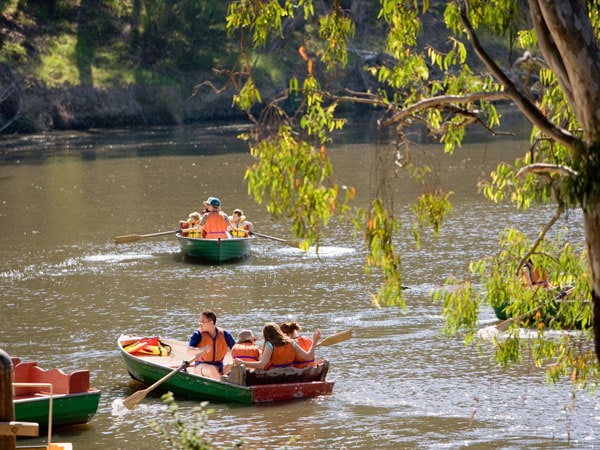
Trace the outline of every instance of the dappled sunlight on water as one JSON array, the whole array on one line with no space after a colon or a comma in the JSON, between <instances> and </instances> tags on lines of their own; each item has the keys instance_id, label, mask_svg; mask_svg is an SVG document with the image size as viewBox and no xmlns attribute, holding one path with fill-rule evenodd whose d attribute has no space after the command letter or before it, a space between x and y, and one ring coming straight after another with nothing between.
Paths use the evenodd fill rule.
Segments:
<instances>
[{"instance_id":1,"label":"dappled sunlight on water","mask_svg":"<svg viewBox=\"0 0 600 450\"><path fill-rule=\"evenodd\" d=\"M510 151L504 146L462 148L473 158L449 166L446 182L455 193L456 205L438 236L423 231L420 248L415 247L410 224L404 224L393 244L401 251L405 306L374 307L370 299L381 287L381 274L376 270L366 274L364 241L354 238L351 222L333 223L326 229L317 253L313 247L306 252L285 243L256 238L250 259L231 264L199 264L181 257L175 236L162 236L122 245L112 243L115 236L172 229L179 219L200 208L205 197L218 194L227 212L241 206L258 231L289 240L290 223L273 221L248 196L243 174L251 160L245 153L201 152L202 138L191 139L180 153L172 137L162 151L158 142L137 142L129 131L133 144L110 148L102 145L100 134L85 143L100 148L97 159L80 159L70 138L68 155L61 161L27 163L28 148L19 165L0 165L0 181L13 192L2 207L0 277L2 300L0 307L0 346L15 356L35 360L45 367L90 368L93 386L103 390L99 412L82 431L62 430L54 436L74 443L75 448L98 449L160 447L159 438L150 428L149 421L169 418L158 391L150 394L130 412L121 401L143 386L131 381L115 344L121 332L187 340L195 329L200 311L215 309L219 325L235 334L248 327L260 336L265 321L299 320L306 335L320 328L324 337L350 328L354 336L347 342L318 348L317 355L332 362L328 378L336 383L333 396L268 405L246 406L214 403L209 430L218 445L229 445L243 437L253 448L285 447L291 436L299 436L297 448L500 448L504 449L592 447L600 445L600 408L595 397L579 392L575 409L570 384L561 382L549 390L542 370L527 363L504 371L493 362L491 347L466 348L461 335L452 339L441 337L441 304L432 303L432 291L442 288L447 277L466 278L470 261L495 251L498 234L506 224L522 225L531 236L555 213L551 208L518 213L508 205L490 205L477 194L476 181ZM333 156L340 163L337 178L357 187L358 206L365 206L370 186L367 171L356 174L356 166L369 166L369 147L353 144L331 148ZM400 176L390 182L399 194L396 215L409 218L414 187ZM571 242L582 242L580 214L573 212L558 225L571 227ZM482 333L493 336L494 314L490 307L480 313ZM180 413L187 418L198 403L180 398ZM162 134L142 133L139 139L161 138Z\"/></svg>"}]
</instances>

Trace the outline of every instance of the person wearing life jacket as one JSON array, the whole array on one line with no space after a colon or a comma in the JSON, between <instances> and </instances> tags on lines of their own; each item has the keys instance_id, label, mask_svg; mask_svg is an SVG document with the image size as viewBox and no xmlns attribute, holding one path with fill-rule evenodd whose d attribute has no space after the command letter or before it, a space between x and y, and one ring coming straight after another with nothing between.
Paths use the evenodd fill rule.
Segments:
<instances>
[{"instance_id":1,"label":"person wearing life jacket","mask_svg":"<svg viewBox=\"0 0 600 450\"><path fill-rule=\"evenodd\" d=\"M202 203L208 208L208 212L204 214L200 220L199 229L203 238L210 239L225 239L230 238L228 234L232 228L231 221L225 213L221 211L221 203L219 199L215 197L210 197Z\"/></svg>"},{"instance_id":2,"label":"person wearing life jacket","mask_svg":"<svg viewBox=\"0 0 600 450\"><path fill-rule=\"evenodd\" d=\"M275 323L266 323L263 329L264 344L260 360L255 362L249 361L245 361L239 358L233 360L234 365L238 366L243 364L248 368L261 369L268 370L278 368L293 367L294 363L297 358L301 358L304 360L314 359L315 346L313 345L308 352L302 349L297 343L282 332L279 326ZM312 341L317 342L321 335L320 330L315 330Z\"/></svg>"},{"instance_id":3,"label":"person wearing life jacket","mask_svg":"<svg viewBox=\"0 0 600 450\"><path fill-rule=\"evenodd\" d=\"M180 221L179 225L181 231L181 235L184 236L197 238L201 236L201 233L199 228L200 218L201 218L200 213L196 212L192 212L189 216L188 221Z\"/></svg>"},{"instance_id":4,"label":"person wearing life jacket","mask_svg":"<svg viewBox=\"0 0 600 450\"><path fill-rule=\"evenodd\" d=\"M253 230L253 224L245 219L246 217L241 209L235 209L232 214L230 218L232 227L231 233L232 237L248 237L250 232Z\"/></svg>"},{"instance_id":5,"label":"person wearing life jacket","mask_svg":"<svg viewBox=\"0 0 600 450\"><path fill-rule=\"evenodd\" d=\"M529 287L538 287L549 288L550 286L547 273L535 267L531 259L528 259L524 266L522 274L523 283Z\"/></svg>"},{"instance_id":6,"label":"person wearing life jacket","mask_svg":"<svg viewBox=\"0 0 600 450\"><path fill-rule=\"evenodd\" d=\"M281 324L280 327L282 331L289 337L295 341L302 349L308 352L313 344L313 340L309 337L305 335L300 335L299 332L302 328L298 321L289 321ZM294 367L299 368L303 368L309 366L316 367L317 365L313 356L313 358L309 360L304 360L300 358L297 358L294 363Z\"/></svg>"},{"instance_id":7,"label":"person wearing life jacket","mask_svg":"<svg viewBox=\"0 0 600 450\"><path fill-rule=\"evenodd\" d=\"M231 358L238 358L247 361L260 361L261 351L259 347L255 342L258 338L254 336L251 330L243 330L238 335L237 342L231 350Z\"/></svg>"},{"instance_id":8,"label":"person wearing life jacket","mask_svg":"<svg viewBox=\"0 0 600 450\"><path fill-rule=\"evenodd\" d=\"M189 341L188 353L197 354L200 348L207 347L208 349L195 361L194 372L201 376L218 380L223 374L223 361L229 350L235 345L236 341L229 331L216 326L217 315L211 310L203 311L198 322L198 329L194 332Z\"/></svg>"}]
</instances>

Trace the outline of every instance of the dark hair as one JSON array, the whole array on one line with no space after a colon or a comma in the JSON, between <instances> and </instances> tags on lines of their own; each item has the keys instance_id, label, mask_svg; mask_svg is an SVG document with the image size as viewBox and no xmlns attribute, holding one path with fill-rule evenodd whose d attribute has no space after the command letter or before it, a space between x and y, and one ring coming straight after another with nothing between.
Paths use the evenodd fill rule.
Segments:
<instances>
[{"instance_id":1,"label":"dark hair","mask_svg":"<svg viewBox=\"0 0 600 450\"><path fill-rule=\"evenodd\" d=\"M280 328L282 332L288 335L293 334L294 331L300 331L301 327L298 321L288 321L288 322L281 323Z\"/></svg>"},{"instance_id":2,"label":"dark hair","mask_svg":"<svg viewBox=\"0 0 600 450\"><path fill-rule=\"evenodd\" d=\"M206 317L207 319L211 321L216 325L217 318L215 313L211 310L206 310L202 312L201 315Z\"/></svg>"}]
</instances>

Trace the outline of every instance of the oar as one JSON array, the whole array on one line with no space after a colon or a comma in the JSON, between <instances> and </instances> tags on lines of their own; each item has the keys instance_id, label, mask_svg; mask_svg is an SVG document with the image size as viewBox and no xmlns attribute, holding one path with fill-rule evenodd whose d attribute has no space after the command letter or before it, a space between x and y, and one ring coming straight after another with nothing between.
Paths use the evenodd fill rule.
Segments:
<instances>
[{"instance_id":1,"label":"oar","mask_svg":"<svg viewBox=\"0 0 600 450\"><path fill-rule=\"evenodd\" d=\"M318 342L316 346L328 346L342 342L347 340L351 338L352 332L351 328L348 330L342 331L327 337Z\"/></svg>"},{"instance_id":2,"label":"oar","mask_svg":"<svg viewBox=\"0 0 600 450\"><path fill-rule=\"evenodd\" d=\"M540 310L545 305L541 305L529 311L518 316L512 317L505 320L497 324L495 327L497 330L503 332L507 330L513 322L522 320L533 315Z\"/></svg>"},{"instance_id":3,"label":"oar","mask_svg":"<svg viewBox=\"0 0 600 450\"><path fill-rule=\"evenodd\" d=\"M512 323L516 321L520 321L535 314L544 307L544 305L540 305L535 308L529 311L518 316L512 317L505 320L501 322L496 325L496 329L502 332L506 331ZM562 291L558 296L555 301L560 301L573 292L574 287Z\"/></svg>"},{"instance_id":4,"label":"oar","mask_svg":"<svg viewBox=\"0 0 600 450\"><path fill-rule=\"evenodd\" d=\"M148 393L178 373L179 371L184 370L193 362L210 348L207 346L201 348L199 353L198 353L191 359L187 361L183 361L181 365L173 370L168 374L154 383L146 389L140 390L134 393L125 399L123 403L126 408L131 409L146 397Z\"/></svg>"},{"instance_id":5,"label":"oar","mask_svg":"<svg viewBox=\"0 0 600 450\"><path fill-rule=\"evenodd\" d=\"M119 236L114 239L114 244L118 244L134 242L146 238L159 236L178 233L177 232L181 230L175 230L171 231L159 232L155 233L142 235L136 234L129 235Z\"/></svg>"},{"instance_id":6,"label":"oar","mask_svg":"<svg viewBox=\"0 0 600 450\"><path fill-rule=\"evenodd\" d=\"M301 248L299 243L294 241L287 240L259 233L253 231L249 231L250 236L251 235L255 235L264 238L283 243L290 246L297 248Z\"/></svg>"}]
</instances>

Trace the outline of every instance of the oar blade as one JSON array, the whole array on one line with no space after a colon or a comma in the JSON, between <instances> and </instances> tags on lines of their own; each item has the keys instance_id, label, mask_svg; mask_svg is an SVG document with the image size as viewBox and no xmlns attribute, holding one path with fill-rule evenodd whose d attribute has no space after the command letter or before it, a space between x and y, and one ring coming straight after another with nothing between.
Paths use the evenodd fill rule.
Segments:
<instances>
[{"instance_id":1,"label":"oar blade","mask_svg":"<svg viewBox=\"0 0 600 450\"><path fill-rule=\"evenodd\" d=\"M121 244L126 243L135 242L141 239L142 237L141 235L133 234L134 235L129 235L119 236L114 239L114 243L117 244Z\"/></svg>"},{"instance_id":2,"label":"oar blade","mask_svg":"<svg viewBox=\"0 0 600 450\"><path fill-rule=\"evenodd\" d=\"M146 389L137 391L128 397L123 401L124 406L128 409L132 409L141 401L145 398L149 390Z\"/></svg>"},{"instance_id":3,"label":"oar blade","mask_svg":"<svg viewBox=\"0 0 600 450\"><path fill-rule=\"evenodd\" d=\"M318 342L316 346L328 346L336 344L347 340L351 338L352 334L352 330L350 329L335 334L327 337Z\"/></svg>"}]
</instances>

